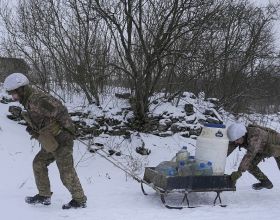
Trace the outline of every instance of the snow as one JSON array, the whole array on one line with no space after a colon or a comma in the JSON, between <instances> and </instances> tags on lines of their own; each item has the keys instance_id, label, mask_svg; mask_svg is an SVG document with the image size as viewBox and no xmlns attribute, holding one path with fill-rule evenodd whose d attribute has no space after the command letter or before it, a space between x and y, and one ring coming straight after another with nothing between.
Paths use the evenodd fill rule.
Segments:
<instances>
[{"instance_id":1,"label":"snow","mask_svg":"<svg viewBox=\"0 0 280 220\"><path fill-rule=\"evenodd\" d=\"M88 205L87 209L67 210L61 210L62 204L71 200L70 195L60 181L59 174L55 163L49 166L49 172L53 194L51 206L29 205L24 202L25 196L37 194L32 169L32 160L40 148L37 142L29 139L24 127L6 118L9 105L0 104L0 171L1 175L0 192L1 219L17 220L22 219L36 219L47 220L51 219L88 220L96 219L111 220L115 219L122 220L149 220L198 219L216 220L269 219L279 219L279 213L280 173L273 158L268 159L260 164L260 168L265 172L274 184L274 188L270 190L253 191L250 185L256 181L250 174L245 173L238 182L236 192L222 192L222 201L229 206L225 208L211 206L216 193L190 193L191 204L202 206L195 209L171 210L164 208L159 197L152 189L146 186L145 189L149 195L145 197L141 191L139 183L128 177L120 170L96 154L89 153L82 144L76 140L74 150L74 157L77 171L88 198ZM182 138L179 134L164 138L148 134L140 134L134 133L128 141L120 137L100 136L93 141L103 143L106 147L121 150L124 156L115 158L126 165L131 165L128 159L130 155L138 162L137 166L156 166L160 161L170 160L181 147L187 145L189 150L194 154L195 139ZM227 160L226 173L230 173L236 169L245 152L236 150ZM134 149L142 144L142 140L152 152L149 156L142 156L135 153ZM70 109L79 105L78 100L68 104ZM171 195L172 200L180 199L179 195ZM158 108L171 111L169 107L165 105ZM180 115L181 107L172 110ZM279 125L275 116L273 122L273 126ZM143 168L138 176L143 177ZM205 102L199 100L200 104ZM111 114L109 110L106 114Z\"/></svg>"},{"instance_id":2,"label":"snow","mask_svg":"<svg viewBox=\"0 0 280 220\"><path fill-rule=\"evenodd\" d=\"M40 148L37 142L29 139L24 127L6 118L9 105L0 104L0 172L1 176L0 187L0 218L4 220L32 219L49 220L67 219L72 220L90 220L94 219L111 220L151 220L178 220L182 219L209 220L228 220L267 219L274 220L279 219L280 211L279 207L280 179L280 173L273 158L268 159L258 165L274 184L274 188L270 190L253 191L250 185L256 181L247 171L237 183L237 192L222 192L222 199L228 206L227 208L215 207L211 205L215 193L194 193L190 195L191 202L203 206L195 209L171 210L164 208L158 196L152 189L145 187L149 195L145 197L141 192L139 183L130 178L126 177L124 173L97 155L87 152L86 147L76 141L74 149L74 156L77 171L88 198L88 205L87 209L67 210L61 210L62 204L71 200L70 195L60 181L59 174L55 163L49 166L49 172L53 194L51 206L30 206L24 202L24 196L37 194L32 169L32 160ZM149 157L143 157L139 155L132 156L141 162L143 166L154 166L165 160L170 160L182 146L187 145L193 155L195 140L181 137L177 134L165 138L147 134L140 134L145 144L152 152ZM84 108L86 102L78 95L72 103L68 103L69 110L82 110L86 112L90 111L93 118L107 114L122 120L123 116L113 115L122 107L127 107L127 101L111 100L109 96L104 96L103 103L107 103L107 112L103 112L94 105ZM134 149L142 144L138 134L134 134L129 142L117 137L101 137L94 140L103 143L109 148L120 148L123 154L132 155ZM247 122L252 120L280 131L279 114L262 116L258 115L245 116L243 120ZM158 106L154 105L149 109L154 110L153 114L157 115L167 111L175 117L182 117L183 104L176 108L169 103ZM227 160L226 173L230 173L236 169L245 152L235 150ZM210 104L199 98L198 103L190 98L191 94L186 93L186 103L196 104L199 108L194 110L197 118L206 119L202 113L205 108L211 108ZM223 120L229 123L233 117L222 110ZM278 19L275 23L275 32L279 37L280 29L280 24ZM250 0L260 4L267 4L267 0ZM278 0L273 0L269 1L277 4ZM193 116L189 116L189 120L194 120ZM88 123L95 123L91 119ZM126 158L121 158L124 163ZM125 117L131 117L130 113ZM4 34L0 30L0 35Z\"/></svg>"}]
</instances>

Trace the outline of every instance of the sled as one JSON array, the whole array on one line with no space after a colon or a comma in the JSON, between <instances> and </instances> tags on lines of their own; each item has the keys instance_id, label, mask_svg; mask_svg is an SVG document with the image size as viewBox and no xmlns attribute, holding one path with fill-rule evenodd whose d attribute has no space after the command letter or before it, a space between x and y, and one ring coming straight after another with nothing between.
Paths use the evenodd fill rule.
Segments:
<instances>
[{"instance_id":1,"label":"sled","mask_svg":"<svg viewBox=\"0 0 280 220\"><path fill-rule=\"evenodd\" d=\"M222 191L236 191L236 188L229 175L213 176L166 176L157 172L154 167L146 167L143 180L141 183L141 188L144 195L148 195L144 189L144 184L154 189L160 196L162 202L165 207L171 209L196 208L193 206L191 206L188 195L193 192L216 192L216 196L213 202L214 207L218 199L220 207L226 207L226 205L222 204L221 195ZM166 202L166 198L168 194L177 192L183 195L183 198L180 205L171 205ZM188 203L185 205L183 204Z\"/></svg>"}]
</instances>

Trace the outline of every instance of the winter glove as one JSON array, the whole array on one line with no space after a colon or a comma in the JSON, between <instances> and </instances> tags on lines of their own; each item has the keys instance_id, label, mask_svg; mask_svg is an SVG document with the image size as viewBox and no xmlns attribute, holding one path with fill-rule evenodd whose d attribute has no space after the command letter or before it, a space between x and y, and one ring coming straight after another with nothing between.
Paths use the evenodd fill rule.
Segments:
<instances>
[{"instance_id":1,"label":"winter glove","mask_svg":"<svg viewBox=\"0 0 280 220\"><path fill-rule=\"evenodd\" d=\"M237 180L242 176L242 172L240 171L237 171L233 172L230 176L231 179L235 186Z\"/></svg>"},{"instance_id":2,"label":"winter glove","mask_svg":"<svg viewBox=\"0 0 280 220\"><path fill-rule=\"evenodd\" d=\"M71 134L74 139L78 138L81 134L80 133L77 128L73 125L74 126L68 127L64 127L64 131L65 130Z\"/></svg>"},{"instance_id":3,"label":"winter glove","mask_svg":"<svg viewBox=\"0 0 280 220\"><path fill-rule=\"evenodd\" d=\"M40 129L38 133L41 134L52 134L53 136L57 136L61 131L61 127L57 122L53 121L54 122L51 122L47 125L44 127Z\"/></svg>"},{"instance_id":4,"label":"winter glove","mask_svg":"<svg viewBox=\"0 0 280 220\"><path fill-rule=\"evenodd\" d=\"M34 139L32 138L38 139L39 135L39 133L35 131L34 130L32 127L28 126L27 125L26 130L31 136L31 139Z\"/></svg>"}]
</instances>

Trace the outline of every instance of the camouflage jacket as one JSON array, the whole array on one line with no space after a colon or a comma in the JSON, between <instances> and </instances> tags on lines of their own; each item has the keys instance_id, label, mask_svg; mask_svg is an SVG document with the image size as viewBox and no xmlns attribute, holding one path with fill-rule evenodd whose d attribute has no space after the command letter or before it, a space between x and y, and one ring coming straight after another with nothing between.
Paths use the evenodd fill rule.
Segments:
<instances>
[{"instance_id":1,"label":"camouflage jacket","mask_svg":"<svg viewBox=\"0 0 280 220\"><path fill-rule=\"evenodd\" d=\"M271 129L259 126L251 125L250 124L247 128L247 133L245 136L245 140L243 144L240 147L247 149L247 152L243 158L241 162L238 170L242 172L245 172L249 167L252 161L255 157L258 154L262 154L263 157L279 157L280 155L280 134L275 131ZM233 144L229 144L228 156L237 146Z\"/></svg>"},{"instance_id":2,"label":"camouflage jacket","mask_svg":"<svg viewBox=\"0 0 280 220\"><path fill-rule=\"evenodd\" d=\"M58 123L61 128L63 128L71 133L75 131L75 128L69 115L67 109L59 100L52 96L30 87L26 85L24 92L24 97L21 103L25 108L30 119L29 124L35 131L39 131L54 122Z\"/></svg>"}]
</instances>

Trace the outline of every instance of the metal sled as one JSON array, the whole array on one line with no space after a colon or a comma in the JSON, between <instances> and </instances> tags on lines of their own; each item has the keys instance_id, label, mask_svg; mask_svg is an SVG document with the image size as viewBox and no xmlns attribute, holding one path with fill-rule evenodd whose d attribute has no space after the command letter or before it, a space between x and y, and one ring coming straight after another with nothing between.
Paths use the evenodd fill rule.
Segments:
<instances>
[{"instance_id":1,"label":"metal sled","mask_svg":"<svg viewBox=\"0 0 280 220\"><path fill-rule=\"evenodd\" d=\"M146 167L143 180L141 183L141 188L144 195L148 194L145 192L143 184L145 184L153 188L160 196L162 202L166 208L172 209L195 208L195 207L190 205L188 194L192 192L216 192L217 194L213 203L215 206L218 199L221 207L227 207L222 202L220 195L222 191L236 191L236 188L234 184L231 180L229 175L217 176L176 176L172 177L163 175L157 172L154 167ZM167 194L177 192L182 194L183 198L180 206L174 206L167 204L166 200ZM187 205L184 205L186 201Z\"/></svg>"}]
</instances>

